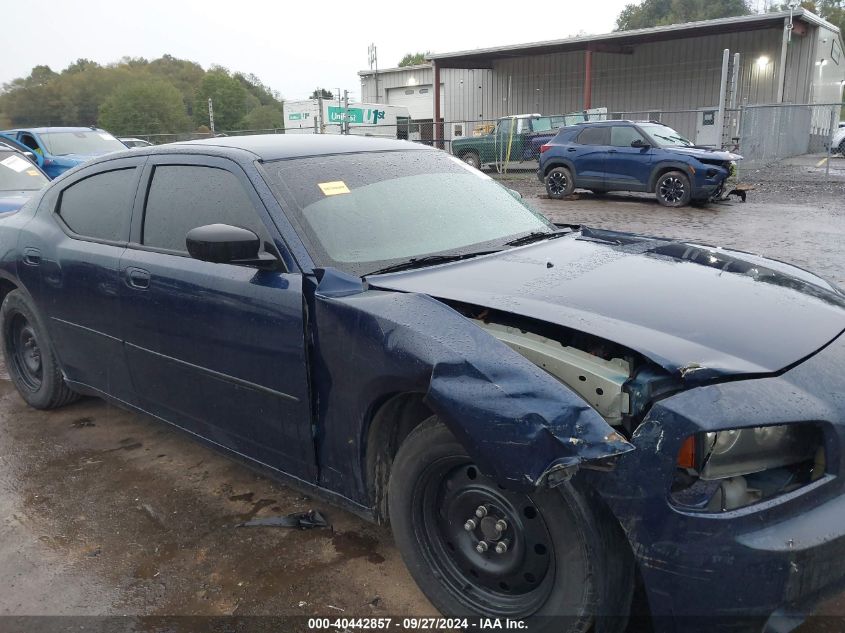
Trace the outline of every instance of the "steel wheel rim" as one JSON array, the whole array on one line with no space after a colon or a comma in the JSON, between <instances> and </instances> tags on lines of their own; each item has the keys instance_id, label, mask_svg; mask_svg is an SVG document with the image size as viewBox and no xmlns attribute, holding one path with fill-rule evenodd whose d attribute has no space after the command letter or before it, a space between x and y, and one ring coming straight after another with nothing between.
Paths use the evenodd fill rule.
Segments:
<instances>
[{"instance_id":1,"label":"steel wheel rim","mask_svg":"<svg viewBox=\"0 0 845 633\"><path fill-rule=\"evenodd\" d=\"M681 200L685 193L685 187L683 182L678 178L673 176L673 177L664 178L660 184L659 191L661 198L670 203L675 203Z\"/></svg>"},{"instance_id":2,"label":"steel wheel rim","mask_svg":"<svg viewBox=\"0 0 845 633\"><path fill-rule=\"evenodd\" d=\"M41 387L43 376L42 352L34 328L23 315L17 314L12 320L11 326L7 334L7 345L11 352L11 359L17 373L26 388L34 392Z\"/></svg>"},{"instance_id":3,"label":"steel wheel rim","mask_svg":"<svg viewBox=\"0 0 845 633\"><path fill-rule=\"evenodd\" d=\"M477 167L478 162L473 154L468 154L464 156L464 162L473 167Z\"/></svg>"},{"instance_id":4,"label":"steel wheel rim","mask_svg":"<svg viewBox=\"0 0 845 633\"><path fill-rule=\"evenodd\" d=\"M566 176L560 172L554 172L548 176L548 183L550 194L559 195L565 191L568 184Z\"/></svg>"},{"instance_id":5,"label":"steel wheel rim","mask_svg":"<svg viewBox=\"0 0 845 633\"><path fill-rule=\"evenodd\" d=\"M424 558L455 596L474 612L485 615L516 617L527 617L535 613L546 601L553 585L556 571L553 542L540 510L529 496L506 490L484 475L467 458L446 458L428 467L415 491L413 524ZM478 551L477 546L481 540L489 544L486 551ZM475 513L482 505L487 511L483 517ZM504 521L505 527L500 531L495 527L499 521ZM472 518L477 524L471 528L465 524ZM502 543L506 544L504 551L496 549Z\"/></svg>"}]
</instances>

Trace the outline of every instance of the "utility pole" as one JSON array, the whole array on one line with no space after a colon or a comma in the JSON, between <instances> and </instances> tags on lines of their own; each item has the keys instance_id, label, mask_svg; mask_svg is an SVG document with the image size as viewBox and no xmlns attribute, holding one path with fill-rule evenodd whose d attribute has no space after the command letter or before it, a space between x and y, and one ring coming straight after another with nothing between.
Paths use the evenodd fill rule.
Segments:
<instances>
[{"instance_id":1,"label":"utility pole","mask_svg":"<svg viewBox=\"0 0 845 633\"><path fill-rule=\"evenodd\" d=\"M349 105L348 90L344 90L344 118L342 132L348 135L349 131L349 126L348 113Z\"/></svg>"},{"instance_id":2,"label":"utility pole","mask_svg":"<svg viewBox=\"0 0 845 633\"><path fill-rule=\"evenodd\" d=\"M318 96L318 109L319 129L319 133L323 134L324 130L323 103L323 94L322 89L318 87L316 91Z\"/></svg>"},{"instance_id":3,"label":"utility pole","mask_svg":"<svg viewBox=\"0 0 845 633\"><path fill-rule=\"evenodd\" d=\"M377 50L376 46L373 42L368 48L369 64L372 71L374 68L375 89L376 95L375 102L380 104L379 95L378 64L377 59Z\"/></svg>"},{"instance_id":4,"label":"utility pole","mask_svg":"<svg viewBox=\"0 0 845 633\"><path fill-rule=\"evenodd\" d=\"M210 128L211 135L214 136L215 132L214 118L213 111L213 105L212 100L210 97L208 100L208 109Z\"/></svg>"}]
</instances>

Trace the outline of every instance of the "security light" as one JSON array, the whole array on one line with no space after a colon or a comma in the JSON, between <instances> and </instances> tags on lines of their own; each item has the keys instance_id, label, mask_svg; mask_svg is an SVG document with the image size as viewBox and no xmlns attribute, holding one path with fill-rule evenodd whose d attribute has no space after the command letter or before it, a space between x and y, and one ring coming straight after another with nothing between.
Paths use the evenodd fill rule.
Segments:
<instances>
[{"instance_id":1,"label":"security light","mask_svg":"<svg viewBox=\"0 0 845 633\"><path fill-rule=\"evenodd\" d=\"M756 63L759 68L764 68L768 65L770 61L768 56L762 55L756 60Z\"/></svg>"}]
</instances>

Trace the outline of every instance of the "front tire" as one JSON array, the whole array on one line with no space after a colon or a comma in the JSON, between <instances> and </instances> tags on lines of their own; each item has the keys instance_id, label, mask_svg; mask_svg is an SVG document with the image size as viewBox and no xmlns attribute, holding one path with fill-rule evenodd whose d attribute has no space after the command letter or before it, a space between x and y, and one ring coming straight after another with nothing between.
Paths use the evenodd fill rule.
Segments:
<instances>
[{"instance_id":1,"label":"front tire","mask_svg":"<svg viewBox=\"0 0 845 633\"><path fill-rule=\"evenodd\" d=\"M655 187L655 194L658 201L661 205L672 208L681 207L686 206L690 201L692 193L689 178L683 173L679 171L670 171L660 176L657 181Z\"/></svg>"},{"instance_id":2,"label":"front tire","mask_svg":"<svg viewBox=\"0 0 845 633\"><path fill-rule=\"evenodd\" d=\"M432 604L446 616L504 617L529 620L531 631L582 632L588 630L596 614L618 615L629 607L633 583L633 560L618 527L600 513L592 512L584 496L567 483L557 489L537 488L529 494L505 489L479 470L453 435L434 416L412 431L400 447L391 470L388 499L389 513L394 537L410 573ZM601 538L605 527L616 536L609 540Z\"/></svg>"},{"instance_id":3,"label":"front tire","mask_svg":"<svg viewBox=\"0 0 845 633\"><path fill-rule=\"evenodd\" d=\"M461 160L462 160L468 165L476 169L480 169L481 165L479 155L475 152L467 152L461 156Z\"/></svg>"},{"instance_id":4,"label":"front tire","mask_svg":"<svg viewBox=\"0 0 845 633\"><path fill-rule=\"evenodd\" d=\"M0 330L7 369L12 380L19 393L30 406L39 409L50 409L60 407L75 401L79 396L66 385L54 353L52 343L37 313L26 295L19 290L15 290L8 293L0 309Z\"/></svg>"},{"instance_id":5,"label":"front tire","mask_svg":"<svg viewBox=\"0 0 845 633\"><path fill-rule=\"evenodd\" d=\"M568 197L574 191L575 185L570 170L565 167L555 167L546 174L545 181L546 190L549 197L553 199L562 199Z\"/></svg>"},{"instance_id":6,"label":"front tire","mask_svg":"<svg viewBox=\"0 0 845 633\"><path fill-rule=\"evenodd\" d=\"M844 157L845 157L845 140L844 140L839 144L838 149L839 153Z\"/></svg>"}]
</instances>

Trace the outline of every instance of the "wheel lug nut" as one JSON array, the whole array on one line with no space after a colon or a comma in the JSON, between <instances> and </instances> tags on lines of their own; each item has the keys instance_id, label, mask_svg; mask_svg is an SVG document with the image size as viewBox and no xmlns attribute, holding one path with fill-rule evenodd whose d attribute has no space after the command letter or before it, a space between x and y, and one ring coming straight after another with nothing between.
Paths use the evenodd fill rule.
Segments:
<instances>
[{"instance_id":1,"label":"wheel lug nut","mask_svg":"<svg viewBox=\"0 0 845 633\"><path fill-rule=\"evenodd\" d=\"M487 514L487 509L485 506L481 505L476 509L475 514L478 518L484 518Z\"/></svg>"},{"instance_id":2,"label":"wheel lug nut","mask_svg":"<svg viewBox=\"0 0 845 633\"><path fill-rule=\"evenodd\" d=\"M476 551L482 554L486 552L488 549L488 545L486 541L480 541L476 546Z\"/></svg>"},{"instance_id":3,"label":"wheel lug nut","mask_svg":"<svg viewBox=\"0 0 845 633\"><path fill-rule=\"evenodd\" d=\"M495 529L499 532L501 533L507 530L508 526L505 520L501 519L500 519L496 522L495 527Z\"/></svg>"},{"instance_id":4,"label":"wheel lug nut","mask_svg":"<svg viewBox=\"0 0 845 633\"><path fill-rule=\"evenodd\" d=\"M507 552L508 550L508 543L505 541L501 541L496 544L495 551L498 554L503 554Z\"/></svg>"},{"instance_id":5,"label":"wheel lug nut","mask_svg":"<svg viewBox=\"0 0 845 633\"><path fill-rule=\"evenodd\" d=\"M473 531L476 527L476 522L474 519L470 519L465 522L464 527L465 531Z\"/></svg>"}]
</instances>

